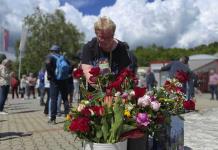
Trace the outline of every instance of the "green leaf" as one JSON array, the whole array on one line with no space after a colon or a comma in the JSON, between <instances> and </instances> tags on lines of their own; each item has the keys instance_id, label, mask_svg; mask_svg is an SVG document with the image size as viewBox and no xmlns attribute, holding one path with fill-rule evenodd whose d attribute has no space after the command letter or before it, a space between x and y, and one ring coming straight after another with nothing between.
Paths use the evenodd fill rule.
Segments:
<instances>
[{"instance_id":1,"label":"green leaf","mask_svg":"<svg viewBox=\"0 0 218 150\"><path fill-rule=\"evenodd\" d=\"M103 117L101 121L102 125L102 128L100 129L102 129L104 141L108 141L107 140L109 133L109 128L108 123L106 117Z\"/></svg>"},{"instance_id":2,"label":"green leaf","mask_svg":"<svg viewBox=\"0 0 218 150\"><path fill-rule=\"evenodd\" d=\"M114 122L112 124L110 132L111 133L109 138L108 143L113 143L117 142L121 133L121 132L123 125L123 117L124 107L122 105L121 99L119 98L115 101L114 106Z\"/></svg>"}]
</instances>

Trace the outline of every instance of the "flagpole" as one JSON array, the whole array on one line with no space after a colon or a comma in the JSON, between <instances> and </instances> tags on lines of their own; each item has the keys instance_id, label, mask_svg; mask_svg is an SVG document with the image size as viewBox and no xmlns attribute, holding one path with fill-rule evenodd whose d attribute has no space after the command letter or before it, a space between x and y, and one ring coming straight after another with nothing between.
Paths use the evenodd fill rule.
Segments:
<instances>
[{"instance_id":1,"label":"flagpole","mask_svg":"<svg viewBox=\"0 0 218 150\"><path fill-rule=\"evenodd\" d=\"M22 62L21 55L21 50L19 48L19 68L18 75L19 81L21 78L21 60Z\"/></svg>"},{"instance_id":2,"label":"flagpole","mask_svg":"<svg viewBox=\"0 0 218 150\"><path fill-rule=\"evenodd\" d=\"M22 59L22 55L24 51L26 43L27 36L27 32L28 32L26 28L24 27L26 26L22 26L22 30L20 43L19 48L19 65L18 76L20 80L21 78L21 73Z\"/></svg>"}]
</instances>

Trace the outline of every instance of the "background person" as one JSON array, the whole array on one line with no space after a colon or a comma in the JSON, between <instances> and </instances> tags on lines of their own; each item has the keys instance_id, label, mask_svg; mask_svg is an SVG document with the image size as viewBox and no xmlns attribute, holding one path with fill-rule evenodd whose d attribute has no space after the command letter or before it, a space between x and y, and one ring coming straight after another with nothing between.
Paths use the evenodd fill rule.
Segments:
<instances>
[{"instance_id":1,"label":"background person","mask_svg":"<svg viewBox=\"0 0 218 150\"><path fill-rule=\"evenodd\" d=\"M146 75L146 81L147 89L150 91L156 86L157 82L155 78L153 71L152 73L150 66L147 70Z\"/></svg>"},{"instance_id":2,"label":"background person","mask_svg":"<svg viewBox=\"0 0 218 150\"><path fill-rule=\"evenodd\" d=\"M209 83L208 83L211 95L211 98L209 99L214 100L214 94L216 96L216 100L218 100L218 74L214 71L216 70L210 70L209 81Z\"/></svg>"},{"instance_id":3,"label":"background person","mask_svg":"<svg viewBox=\"0 0 218 150\"><path fill-rule=\"evenodd\" d=\"M169 73L169 77L172 78L176 77L176 75L178 71L182 71L182 72L186 73L187 77L189 76L190 70L189 66L188 65L189 58L188 56L184 56L180 58L179 61L173 61L170 63L166 65L161 68L161 71L168 71ZM183 84L182 82L183 86L183 91L186 95L188 94L187 90L187 86L189 78L188 80L187 78L187 82L186 80Z\"/></svg>"},{"instance_id":4,"label":"background person","mask_svg":"<svg viewBox=\"0 0 218 150\"><path fill-rule=\"evenodd\" d=\"M61 95L64 103L64 112L66 116L69 112L68 94L68 78L69 72L66 72L67 78L59 79L58 80L57 76L55 72L57 68L58 69L56 64L59 57L60 59L63 55L60 54L60 46L56 45L52 45L52 46L50 49L50 54L47 56L46 61L46 68L48 80L50 81L50 89L51 107L51 117L47 123L56 124L57 106L58 97L59 91ZM68 63L70 65L69 61L66 59L65 59Z\"/></svg>"},{"instance_id":5,"label":"background person","mask_svg":"<svg viewBox=\"0 0 218 150\"><path fill-rule=\"evenodd\" d=\"M17 77L15 72L12 72L11 75L10 82L12 97L13 100L14 98L15 93L16 95L16 97L19 98L18 89L20 83Z\"/></svg>"},{"instance_id":6,"label":"background person","mask_svg":"<svg viewBox=\"0 0 218 150\"><path fill-rule=\"evenodd\" d=\"M11 62L12 64L11 60L7 59L4 59L0 65L0 114L8 114L7 112L3 111L4 109L5 102L7 98L9 92L10 76Z\"/></svg>"}]
</instances>

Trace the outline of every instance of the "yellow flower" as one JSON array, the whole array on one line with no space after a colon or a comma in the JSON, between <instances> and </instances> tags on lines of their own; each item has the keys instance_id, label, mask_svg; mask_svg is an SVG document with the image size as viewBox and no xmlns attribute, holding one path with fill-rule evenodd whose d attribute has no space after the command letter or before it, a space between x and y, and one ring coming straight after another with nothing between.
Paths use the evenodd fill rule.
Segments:
<instances>
[{"instance_id":1,"label":"yellow flower","mask_svg":"<svg viewBox=\"0 0 218 150\"><path fill-rule=\"evenodd\" d=\"M129 111L127 110L124 111L124 116L129 117L127 118L131 117L131 115Z\"/></svg>"},{"instance_id":2,"label":"yellow flower","mask_svg":"<svg viewBox=\"0 0 218 150\"><path fill-rule=\"evenodd\" d=\"M67 120L71 120L71 118L70 114L67 114L66 119Z\"/></svg>"}]
</instances>

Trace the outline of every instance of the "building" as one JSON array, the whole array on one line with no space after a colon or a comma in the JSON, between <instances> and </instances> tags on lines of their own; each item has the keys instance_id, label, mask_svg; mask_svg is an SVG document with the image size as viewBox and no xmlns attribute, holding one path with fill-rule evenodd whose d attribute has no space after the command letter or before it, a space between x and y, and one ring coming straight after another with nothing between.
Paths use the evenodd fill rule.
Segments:
<instances>
[{"instance_id":1,"label":"building","mask_svg":"<svg viewBox=\"0 0 218 150\"><path fill-rule=\"evenodd\" d=\"M208 87L209 71L212 69L216 70L218 73L218 54L212 55L202 54L199 54L195 55L189 56L189 66L191 70L192 71L198 75L200 83L200 87L199 87L202 92L208 92ZM163 85L164 81L166 80L168 76L168 72L164 72L160 71L161 67L169 63L171 61L154 61L150 63L150 66L155 75L156 79L158 82L158 86Z\"/></svg>"}]
</instances>

